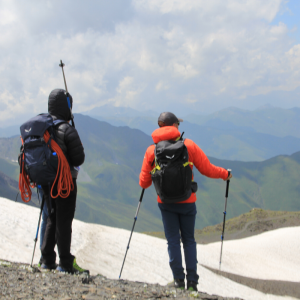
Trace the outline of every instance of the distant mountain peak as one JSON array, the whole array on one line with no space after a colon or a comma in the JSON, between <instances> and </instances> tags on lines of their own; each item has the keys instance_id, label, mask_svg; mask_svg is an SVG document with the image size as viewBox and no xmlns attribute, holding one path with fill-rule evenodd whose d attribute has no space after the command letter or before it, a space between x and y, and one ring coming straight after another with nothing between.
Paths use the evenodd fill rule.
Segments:
<instances>
[{"instance_id":1,"label":"distant mountain peak","mask_svg":"<svg viewBox=\"0 0 300 300\"><path fill-rule=\"evenodd\" d=\"M260 110L264 110L272 108L278 108L268 103L266 104L265 104L261 106L254 110L256 110L256 111Z\"/></svg>"}]
</instances>

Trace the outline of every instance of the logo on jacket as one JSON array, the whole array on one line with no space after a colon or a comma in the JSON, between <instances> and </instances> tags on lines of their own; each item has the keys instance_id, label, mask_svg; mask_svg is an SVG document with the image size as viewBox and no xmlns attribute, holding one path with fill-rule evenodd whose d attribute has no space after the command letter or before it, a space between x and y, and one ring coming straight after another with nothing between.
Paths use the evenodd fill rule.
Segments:
<instances>
[{"instance_id":1,"label":"logo on jacket","mask_svg":"<svg viewBox=\"0 0 300 300\"><path fill-rule=\"evenodd\" d=\"M25 133L26 131L27 133L31 131L31 128L28 130L25 129Z\"/></svg>"},{"instance_id":2,"label":"logo on jacket","mask_svg":"<svg viewBox=\"0 0 300 300\"><path fill-rule=\"evenodd\" d=\"M166 155L166 158L171 159L173 159L175 155L174 155L171 157Z\"/></svg>"}]
</instances>

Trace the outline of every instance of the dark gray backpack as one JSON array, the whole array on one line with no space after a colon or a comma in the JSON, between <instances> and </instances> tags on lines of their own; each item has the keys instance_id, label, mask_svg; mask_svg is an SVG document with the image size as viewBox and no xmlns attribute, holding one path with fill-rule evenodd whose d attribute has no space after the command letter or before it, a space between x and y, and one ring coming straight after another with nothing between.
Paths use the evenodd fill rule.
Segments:
<instances>
[{"instance_id":1,"label":"dark gray backpack","mask_svg":"<svg viewBox=\"0 0 300 300\"><path fill-rule=\"evenodd\" d=\"M189 162L187 149L181 136L179 140L176 141L170 140L157 143L154 151L155 157L153 164L155 163L155 167L151 172L151 176L157 193L162 201L165 203L174 203L186 200L191 196L191 193L197 191L197 183L192 181L192 170L190 167L191 162Z\"/></svg>"}]
</instances>

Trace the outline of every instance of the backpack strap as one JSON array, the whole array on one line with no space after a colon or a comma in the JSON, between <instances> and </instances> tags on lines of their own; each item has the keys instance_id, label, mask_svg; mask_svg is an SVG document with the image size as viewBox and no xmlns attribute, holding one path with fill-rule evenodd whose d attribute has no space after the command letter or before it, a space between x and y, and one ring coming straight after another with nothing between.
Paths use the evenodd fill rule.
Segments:
<instances>
[{"instance_id":1,"label":"backpack strap","mask_svg":"<svg viewBox=\"0 0 300 300\"><path fill-rule=\"evenodd\" d=\"M155 162L155 158L154 158L152 163L151 166L153 167Z\"/></svg>"},{"instance_id":2,"label":"backpack strap","mask_svg":"<svg viewBox=\"0 0 300 300\"><path fill-rule=\"evenodd\" d=\"M51 132L49 132L50 134L50 138L53 138L56 142L56 135L55 130L59 125L64 123L68 123L67 121L59 119L55 119L57 120L53 120L53 124Z\"/></svg>"},{"instance_id":3,"label":"backpack strap","mask_svg":"<svg viewBox=\"0 0 300 300\"><path fill-rule=\"evenodd\" d=\"M155 145L154 154L154 158L151 165L153 167L155 162L156 156L155 158L155 153L156 145L158 144L154 143L153 145Z\"/></svg>"},{"instance_id":4,"label":"backpack strap","mask_svg":"<svg viewBox=\"0 0 300 300\"><path fill-rule=\"evenodd\" d=\"M59 119L55 119L57 120L53 120L54 127L55 126L56 126L62 123L69 123L67 121Z\"/></svg>"},{"instance_id":5,"label":"backpack strap","mask_svg":"<svg viewBox=\"0 0 300 300\"><path fill-rule=\"evenodd\" d=\"M157 170L161 170L160 166L157 164L155 164L155 166L150 173L150 174L154 175L156 171Z\"/></svg>"},{"instance_id":6,"label":"backpack strap","mask_svg":"<svg viewBox=\"0 0 300 300\"><path fill-rule=\"evenodd\" d=\"M184 132L182 132L181 136L176 139L175 141L183 140L183 136Z\"/></svg>"}]
</instances>

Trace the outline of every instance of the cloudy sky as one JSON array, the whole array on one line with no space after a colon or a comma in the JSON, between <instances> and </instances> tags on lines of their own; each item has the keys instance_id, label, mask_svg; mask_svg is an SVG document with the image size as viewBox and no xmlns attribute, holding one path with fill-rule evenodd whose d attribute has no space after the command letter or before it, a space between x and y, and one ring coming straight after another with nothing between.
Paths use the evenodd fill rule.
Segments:
<instances>
[{"instance_id":1,"label":"cloudy sky","mask_svg":"<svg viewBox=\"0 0 300 300\"><path fill-rule=\"evenodd\" d=\"M59 61L64 61L68 87L74 99L74 112L82 112L109 103L118 106L132 107L139 110L150 109L157 111L168 110L174 111L208 113L232 106L248 109L253 109L266 104L287 108L300 106L300 0L294 0L103 0L99 1L59 0L46 1L34 0L21 1L15 0L0 0L0 126L11 125L25 114L46 112L48 95L52 89L64 86Z\"/></svg>"}]
</instances>

